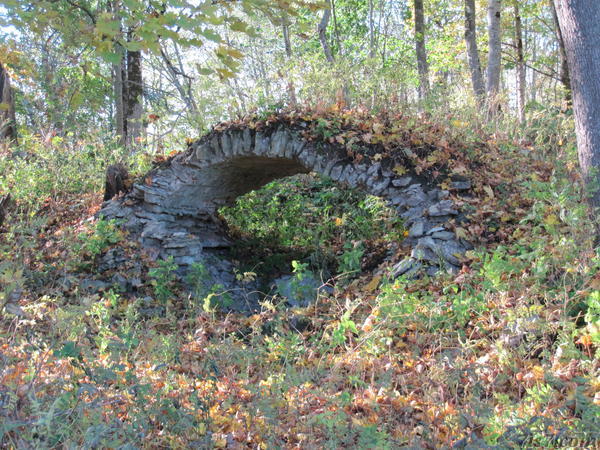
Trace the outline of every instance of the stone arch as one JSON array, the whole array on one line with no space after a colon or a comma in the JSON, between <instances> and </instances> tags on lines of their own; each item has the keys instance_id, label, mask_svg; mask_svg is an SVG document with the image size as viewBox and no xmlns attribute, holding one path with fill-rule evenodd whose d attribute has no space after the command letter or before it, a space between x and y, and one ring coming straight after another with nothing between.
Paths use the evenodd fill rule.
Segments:
<instances>
[{"instance_id":1,"label":"stone arch","mask_svg":"<svg viewBox=\"0 0 600 450\"><path fill-rule=\"evenodd\" d=\"M273 180L300 173L317 172L345 185L362 188L368 193L385 198L399 213L409 231L404 243L412 247L411 256L395 266L394 276L424 268L432 273L440 269L457 270L460 264L460 255L469 247L468 243L456 237L447 222L460 214L450 197L450 193L424 177L412 172L398 176L392 169L394 161L387 158L372 163L367 157L357 162L332 144L322 141L306 138L301 127L282 123L262 129L231 126L222 130L214 131L189 145L187 149L156 167L138 182L126 196L106 202L100 214L106 217L123 220L124 226L156 258L172 257L182 268L216 255L218 262L209 264L223 279L223 272L231 271L231 265L224 259L222 250L232 244L224 226L217 216L217 209L234 201L239 196L256 189ZM464 190L470 188L470 183L463 181L454 183L454 189ZM227 282L236 283L232 277Z\"/></svg>"}]
</instances>

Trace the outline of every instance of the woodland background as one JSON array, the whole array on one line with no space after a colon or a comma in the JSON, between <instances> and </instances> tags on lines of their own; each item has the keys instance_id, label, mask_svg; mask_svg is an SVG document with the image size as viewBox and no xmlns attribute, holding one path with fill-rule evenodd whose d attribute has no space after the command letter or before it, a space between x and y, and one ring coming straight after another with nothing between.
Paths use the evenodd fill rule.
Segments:
<instances>
[{"instance_id":1,"label":"woodland background","mask_svg":"<svg viewBox=\"0 0 600 450\"><path fill-rule=\"evenodd\" d=\"M553 2L528 0L339 0L317 3L297 1L65 0L28 2L5 0L0 6L0 127L0 226L0 443L10 448L91 447L342 448L455 447L590 446L599 444L600 256L593 242L597 232L586 204L589 194L578 167L569 69ZM187 290L168 261L145 261L145 272L98 274L97 257L116 245L137 252L115 223L93 218L101 203L105 168L120 161L138 176L220 122L266 122L299 110L335 140L340 119L383 136L392 127L409 127L414 139L443 147L459 141L469 156L480 202L480 225L464 231L479 242L459 273L415 280L389 278L384 254L392 254L405 231L378 200L313 175L280 180L242 198L221 213L238 238L242 277L259 270L287 272L298 280L327 272L330 289L308 308L288 308L283 293L269 292L261 310L250 316L228 313L220 291ZM201 267L186 286L203 279Z\"/></svg>"}]
</instances>

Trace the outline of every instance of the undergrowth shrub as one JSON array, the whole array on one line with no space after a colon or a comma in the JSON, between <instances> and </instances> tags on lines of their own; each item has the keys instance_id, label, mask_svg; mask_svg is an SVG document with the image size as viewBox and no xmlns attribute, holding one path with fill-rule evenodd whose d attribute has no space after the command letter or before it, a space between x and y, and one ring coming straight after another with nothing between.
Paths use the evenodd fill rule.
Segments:
<instances>
[{"instance_id":1,"label":"undergrowth shrub","mask_svg":"<svg viewBox=\"0 0 600 450\"><path fill-rule=\"evenodd\" d=\"M395 210L387 207L382 199L350 189L340 187L331 179L301 175L272 182L260 189L240 197L234 206L220 209L221 213L234 233L243 238L237 251L243 255L244 247L276 249L273 253L256 255L264 258L249 264L253 269L258 263L262 272L280 271L288 267L293 259L308 258L315 270L331 271L332 266L339 266L336 271L356 273L360 268L360 262L364 248L362 241L399 239L404 231Z\"/></svg>"},{"instance_id":2,"label":"undergrowth shrub","mask_svg":"<svg viewBox=\"0 0 600 450\"><path fill-rule=\"evenodd\" d=\"M50 139L43 139L38 135L25 133L20 138L18 147L7 151L0 155L0 193L9 193L16 202L18 211L32 216L48 199L59 200L74 194L80 194L101 191L103 187L105 166L124 160L134 173L143 172L150 168L151 157L142 152L131 155L118 146L115 139L101 133L93 133L84 139L75 137L72 132L63 137L57 136Z\"/></svg>"}]
</instances>

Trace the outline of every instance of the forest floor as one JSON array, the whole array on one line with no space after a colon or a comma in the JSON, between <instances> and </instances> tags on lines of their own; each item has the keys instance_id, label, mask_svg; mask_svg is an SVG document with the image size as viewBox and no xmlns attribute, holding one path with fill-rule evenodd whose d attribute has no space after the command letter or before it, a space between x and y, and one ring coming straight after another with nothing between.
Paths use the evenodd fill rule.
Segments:
<instances>
[{"instance_id":1,"label":"forest floor","mask_svg":"<svg viewBox=\"0 0 600 450\"><path fill-rule=\"evenodd\" d=\"M395 244L405 231L376 199L339 188L329 181L310 176L277 181L221 212L240 239L240 252L268 268L285 266L294 278L326 268L331 287L306 308L289 308L284 297L271 292L254 315L229 313L219 307L218 295L193 295L175 276L169 263L152 261L112 223L94 218L101 205L102 167L112 159L101 144L28 141L28 155L16 157L7 149L0 155L0 167L5 175L0 191L11 191L15 202L0 235L0 281L3 309L0 319L0 445L10 448L92 447L201 448L454 448L591 447L600 445L600 252L593 247L594 228L587 214L572 141L542 127L526 138L480 130L456 117L412 128L406 119L352 118L334 112L311 117L322 138L344 142L357 135L383 145L401 137L432 149L424 158L430 169L439 161L473 179L476 205L470 225L458 231L478 244L465 256L461 272L414 280L389 278L389 267L403 255ZM132 274L125 265L115 273L98 273L98 256L118 245L142 262L142 270ZM135 162L142 170L154 156L139 155ZM240 268L242 276L253 277L252 270ZM149 305L157 306L155 315L148 314Z\"/></svg>"}]
</instances>

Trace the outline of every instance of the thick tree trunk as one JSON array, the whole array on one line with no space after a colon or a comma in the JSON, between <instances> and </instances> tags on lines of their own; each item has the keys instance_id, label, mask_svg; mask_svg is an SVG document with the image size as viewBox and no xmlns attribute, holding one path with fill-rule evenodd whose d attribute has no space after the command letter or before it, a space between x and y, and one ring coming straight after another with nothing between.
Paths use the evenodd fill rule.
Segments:
<instances>
[{"instance_id":1,"label":"thick tree trunk","mask_svg":"<svg viewBox=\"0 0 600 450\"><path fill-rule=\"evenodd\" d=\"M597 187L600 180L599 172L600 168L600 19L600 2L596 0L555 0L555 5L564 42L572 88L579 161L585 179L595 190L590 200L593 207L600 207L600 191Z\"/></svg>"},{"instance_id":2,"label":"thick tree trunk","mask_svg":"<svg viewBox=\"0 0 600 450\"><path fill-rule=\"evenodd\" d=\"M486 89L488 105L488 114L493 117L498 112L498 98L500 81L501 63L501 0L488 0L488 37L489 45Z\"/></svg>"},{"instance_id":3,"label":"thick tree trunk","mask_svg":"<svg viewBox=\"0 0 600 450\"><path fill-rule=\"evenodd\" d=\"M327 39L326 32L329 22L331 15L331 10L329 2L327 8L323 10L322 18L318 25L318 31L319 39L321 43L326 59L330 63L334 63L334 57L331 48Z\"/></svg>"},{"instance_id":4,"label":"thick tree trunk","mask_svg":"<svg viewBox=\"0 0 600 450\"><path fill-rule=\"evenodd\" d=\"M143 93L142 64L142 60L141 51L127 51L127 103L125 108L126 114L127 140L127 146L130 151L133 151L139 143L142 133Z\"/></svg>"},{"instance_id":5,"label":"thick tree trunk","mask_svg":"<svg viewBox=\"0 0 600 450\"><path fill-rule=\"evenodd\" d=\"M560 79L565 91L565 100L567 108L571 107L572 101L571 84L564 41L562 33L559 24L559 20L557 15L556 8L553 1L551 1L551 9L556 28L556 32L559 49L560 61Z\"/></svg>"},{"instance_id":6,"label":"thick tree trunk","mask_svg":"<svg viewBox=\"0 0 600 450\"><path fill-rule=\"evenodd\" d=\"M14 99L9 77L8 73L2 64L0 62L0 140L7 140L16 143L17 139L16 121Z\"/></svg>"},{"instance_id":7,"label":"thick tree trunk","mask_svg":"<svg viewBox=\"0 0 600 450\"><path fill-rule=\"evenodd\" d=\"M517 54L516 74L517 96L517 109L519 122L524 125L525 121L526 87L525 65L523 41L521 16L520 14L518 2L515 2L514 6L515 24L515 42L514 42Z\"/></svg>"},{"instance_id":8,"label":"thick tree trunk","mask_svg":"<svg viewBox=\"0 0 600 450\"><path fill-rule=\"evenodd\" d=\"M415 28L415 44L417 60L417 65L419 77L419 87L418 91L420 100L422 100L428 95L429 89L429 70L427 61L427 57L425 45L425 30L424 13L423 0L414 0Z\"/></svg>"}]
</instances>

